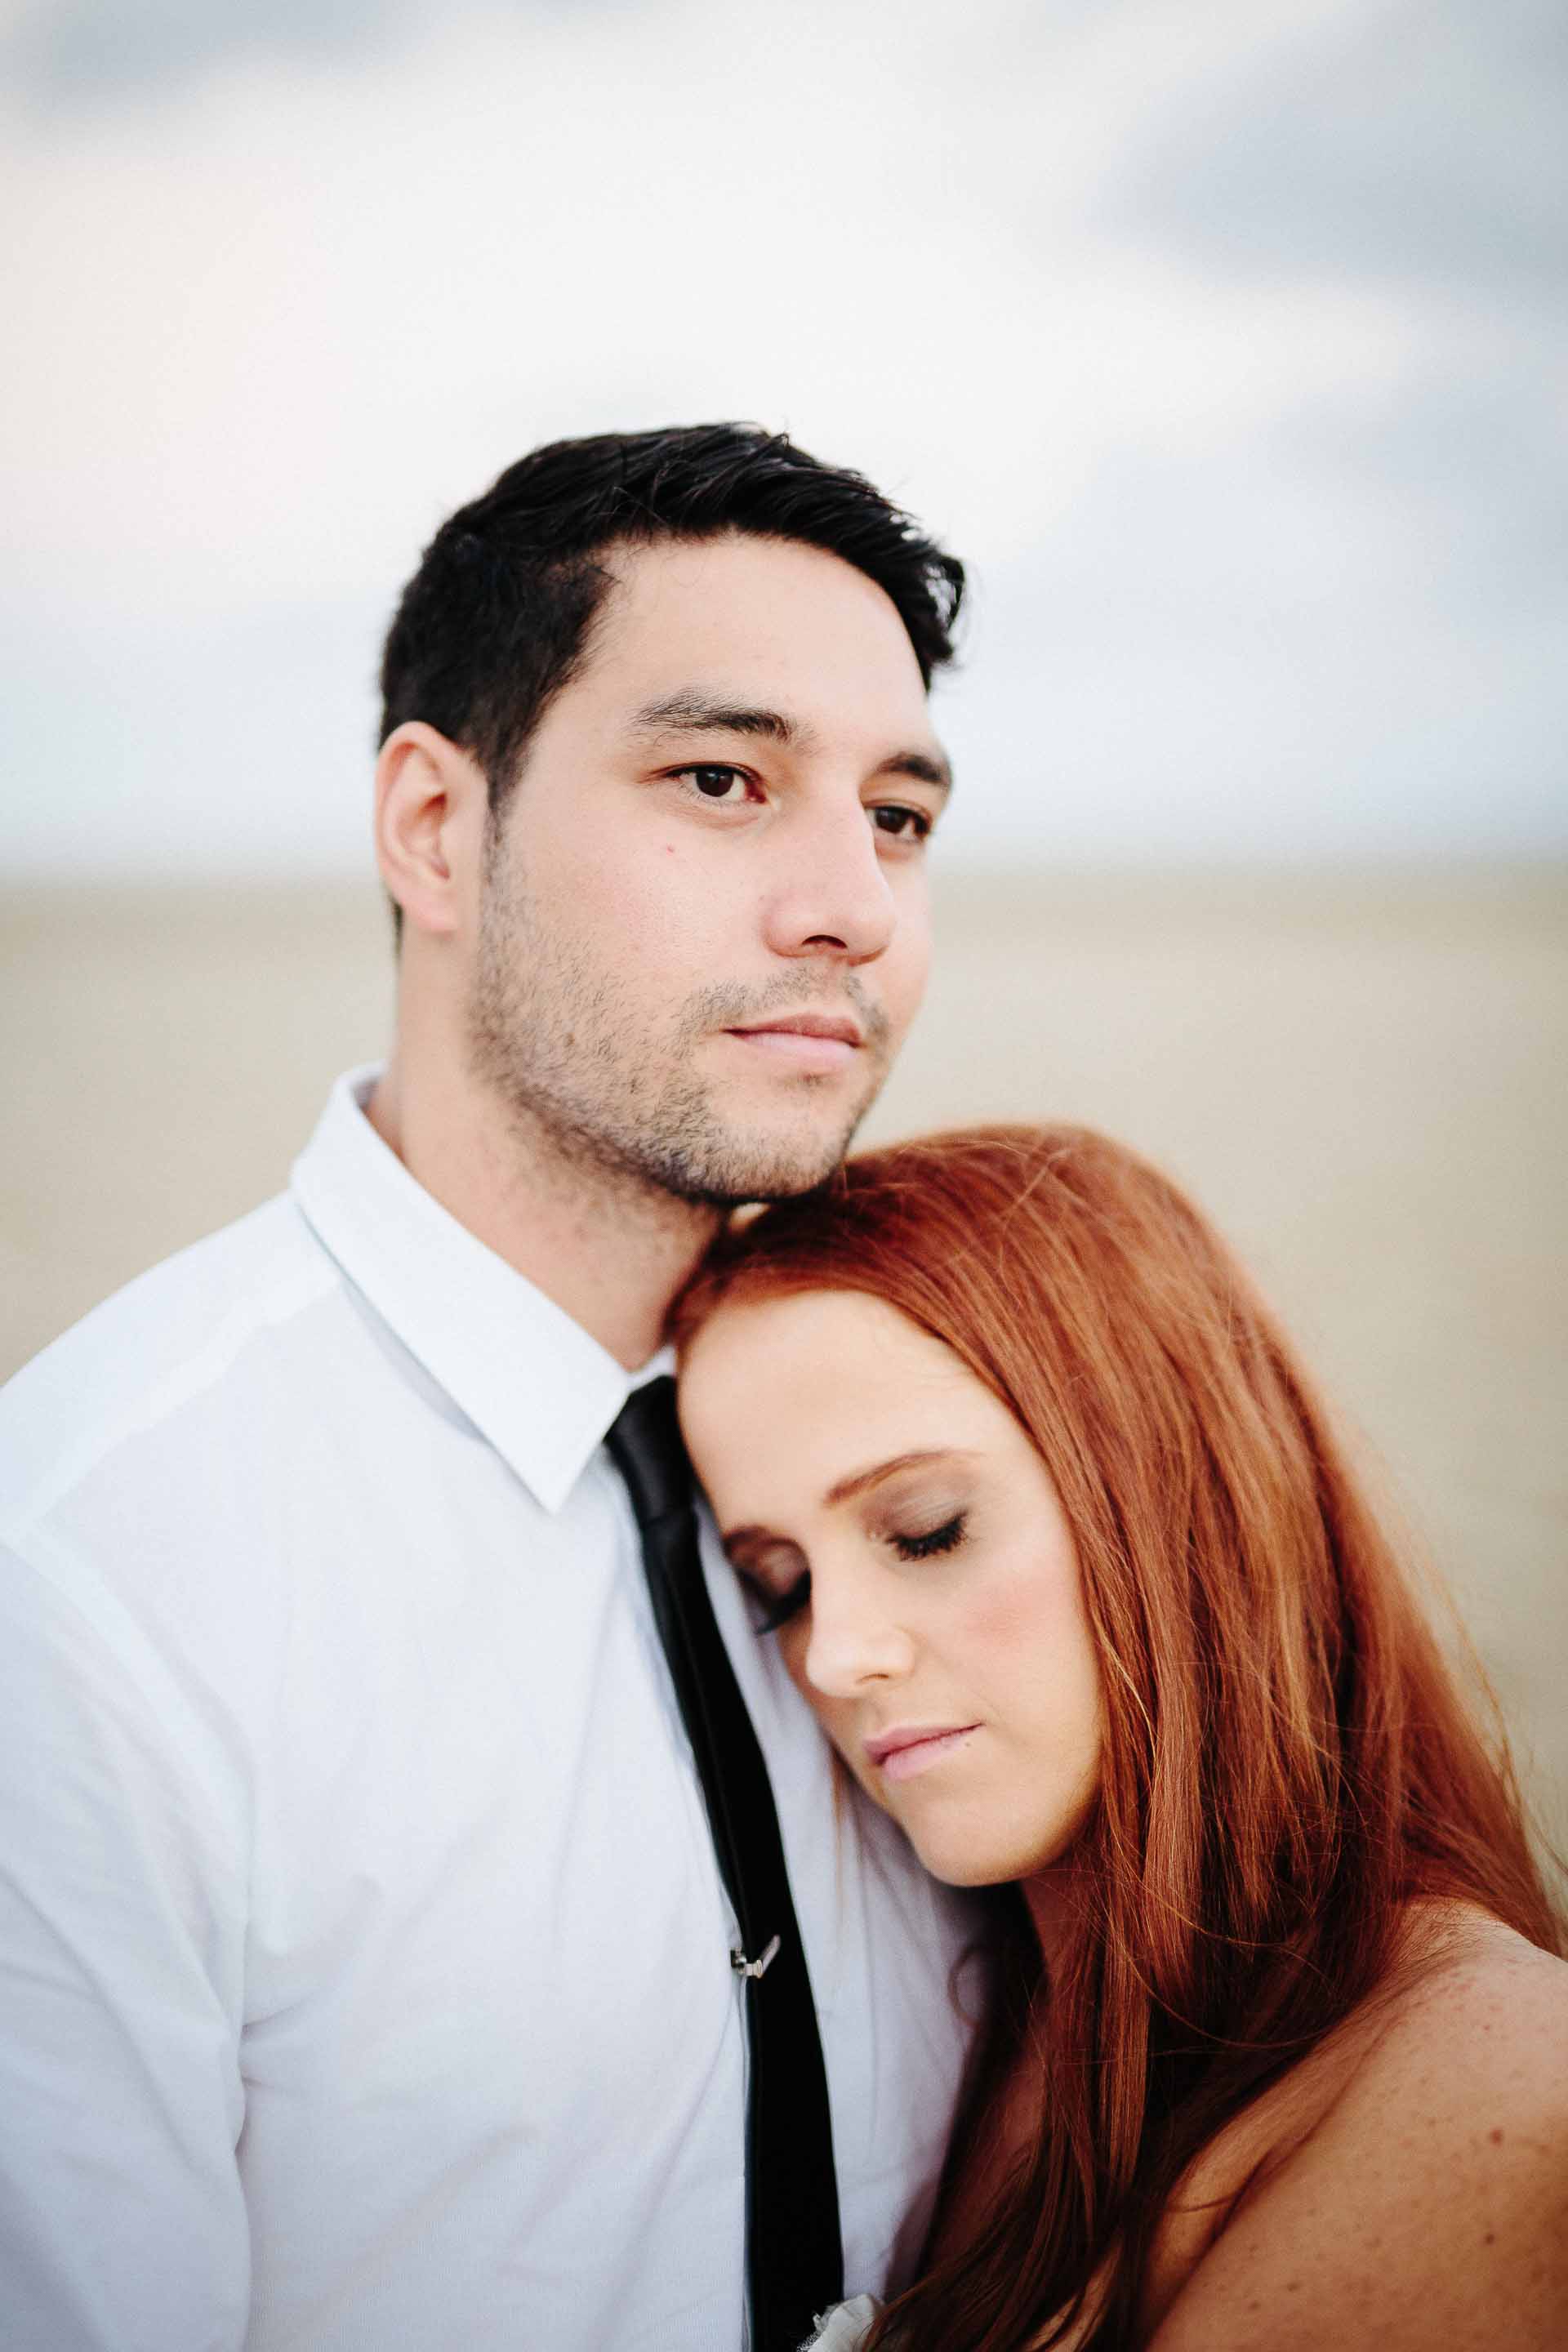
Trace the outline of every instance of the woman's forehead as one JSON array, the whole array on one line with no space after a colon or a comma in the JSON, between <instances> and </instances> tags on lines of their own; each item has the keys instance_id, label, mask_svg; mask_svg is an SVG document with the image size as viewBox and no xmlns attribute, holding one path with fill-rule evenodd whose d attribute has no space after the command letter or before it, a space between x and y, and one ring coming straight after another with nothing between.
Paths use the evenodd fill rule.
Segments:
<instances>
[{"instance_id":1,"label":"woman's forehead","mask_svg":"<svg viewBox=\"0 0 1568 2352\"><path fill-rule=\"evenodd\" d=\"M721 1303L688 1344L682 1365L682 1381L702 1392L734 1382L782 1391L795 1383L830 1383L837 1391L863 1380L885 1377L894 1366L910 1378L920 1367L930 1377L969 1377L952 1351L881 1297L856 1290L828 1288L759 1295L742 1288Z\"/></svg>"},{"instance_id":2,"label":"woman's forehead","mask_svg":"<svg viewBox=\"0 0 1568 2352\"><path fill-rule=\"evenodd\" d=\"M1011 1415L946 1346L879 1298L846 1290L727 1301L695 1337L682 1367L681 1410L689 1447L716 1497L743 1489L761 1499L773 1491L795 1502L807 1491L817 1500L879 1459L995 1442L1013 1427Z\"/></svg>"}]
</instances>

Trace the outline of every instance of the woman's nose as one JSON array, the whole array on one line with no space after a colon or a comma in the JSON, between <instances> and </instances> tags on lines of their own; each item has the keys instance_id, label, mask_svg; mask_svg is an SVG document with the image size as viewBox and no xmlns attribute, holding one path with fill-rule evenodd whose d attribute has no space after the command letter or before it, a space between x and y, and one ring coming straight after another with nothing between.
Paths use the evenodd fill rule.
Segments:
<instances>
[{"instance_id":1,"label":"woman's nose","mask_svg":"<svg viewBox=\"0 0 1568 2352\"><path fill-rule=\"evenodd\" d=\"M909 1633L878 1595L873 1580L848 1576L838 1578L819 1569L814 1570L808 1636L801 1668L806 1682L825 1697L841 1698L856 1696L870 1682L896 1680L910 1669L914 1645Z\"/></svg>"}]
</instances>

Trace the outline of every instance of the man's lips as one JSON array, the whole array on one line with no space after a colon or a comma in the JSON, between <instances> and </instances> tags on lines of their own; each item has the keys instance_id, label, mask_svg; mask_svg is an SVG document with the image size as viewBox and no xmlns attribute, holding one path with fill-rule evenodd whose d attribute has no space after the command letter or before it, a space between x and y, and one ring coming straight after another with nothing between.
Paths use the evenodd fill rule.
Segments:
<instances>
[{"instance_id":1,"label":"man's lips","mask_svg":"<svg viewBox=\"0 0 1568 2352\"><path fill-rule=\"evenodd\" d=\"M872 1766L880 1769L890 1782L910 1779L937 1764L968 1740L978 1727L977 1724L952 1726L902 1726L864 1741L864 1750Z\"/></svg>"},{"instance_id":2,"label":"man's lips","mask_svg":"<svg viewBox=\"0 0 1568 2352\"><path fill-rule=\"evenodd\" d=\"M847 1066L863 1045L863 1032L850 1017L804 1013L781 1015L770 1021L731 1027L727 1033L748 1051L803 1075L824 1075Z\"/></svg>"},{"instance_id":3,"label":"man's lips","mask_svg":"<svg viewBox=\"0 0 1568 2352\"><path fill-rule=\"evenodd\" d=\"M763 1038L772 1035L789 1035L837 1040L851 1047L858 1047L863 1043L862 1031L850 1017L801 1013L752 1024L737 1025L730 1034L750 1038Z\"/></svg>"}]
</instances>

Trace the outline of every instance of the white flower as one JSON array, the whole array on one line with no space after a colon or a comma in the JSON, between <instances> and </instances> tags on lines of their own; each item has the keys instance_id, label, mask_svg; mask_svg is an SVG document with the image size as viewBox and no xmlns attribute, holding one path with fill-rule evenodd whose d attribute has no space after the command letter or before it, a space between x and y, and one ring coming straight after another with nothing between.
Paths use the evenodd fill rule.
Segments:
<instances>
[{"instance_id":1,"label":"white flower","mask_svg":"<svg viewBox=\"0 0 1568 2352\"><path fill-rule=\"evenodd\" d=\"M873 2320L878 2316L879 2306L872 2294L862 2294L818 2316L816 2324L818 2331L801 2352L858 2352Z\"/></svg>"}]
</instances>

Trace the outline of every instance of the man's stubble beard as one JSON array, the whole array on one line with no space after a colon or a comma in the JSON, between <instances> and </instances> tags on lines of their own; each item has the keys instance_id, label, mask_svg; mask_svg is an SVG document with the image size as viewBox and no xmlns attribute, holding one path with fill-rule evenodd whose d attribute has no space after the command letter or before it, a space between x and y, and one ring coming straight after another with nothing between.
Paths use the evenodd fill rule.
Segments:
<instances>
[{"instance_id":1,"label":"man's stubble beard","mask_svg":"<svg viewBox=\"0 0 1568 2352\"><path fill-rule=\"evenodd\" d=\"M486 872L467 1025L469 1068L502 1107L520 1142L598 1180L714 1209L798 1195L831 1176L882 1085L890 1059L889 1024L854 980L802 965L762 990L716 984L689 999L664 1037L651 1036L639 1024L635 988L585 970L569 931L544 919L511 862L493 844ZM724 1118L714 1088L694 1070L699 1041L728 1027L801 1006L803 1002L851 1007L862 1025L867 1072L858 1098L825 1139L817 1121L803 1117L796 1134L752 1130ZM794 1080L805 1106L831 1079Z\"/></svg>"}]
</instances>

